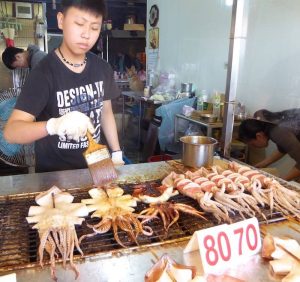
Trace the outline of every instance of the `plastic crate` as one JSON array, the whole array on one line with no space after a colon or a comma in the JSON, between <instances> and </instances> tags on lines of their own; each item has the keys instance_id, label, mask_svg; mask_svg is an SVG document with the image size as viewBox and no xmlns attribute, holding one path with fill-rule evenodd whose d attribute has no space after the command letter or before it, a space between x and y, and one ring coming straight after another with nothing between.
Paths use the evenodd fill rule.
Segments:
<instances>
[{"instance_id":1,"label":"plastic crate","mask_svg":"<svg viewBox=\"0 0 300 282\"><path fill-rule=\"evenodd\" d=\"M161 155L155 155L151 156L146 160L149 162L154 162L165 161L174 159L169 155L165 154Z\"/></svg>"}]
</instances>

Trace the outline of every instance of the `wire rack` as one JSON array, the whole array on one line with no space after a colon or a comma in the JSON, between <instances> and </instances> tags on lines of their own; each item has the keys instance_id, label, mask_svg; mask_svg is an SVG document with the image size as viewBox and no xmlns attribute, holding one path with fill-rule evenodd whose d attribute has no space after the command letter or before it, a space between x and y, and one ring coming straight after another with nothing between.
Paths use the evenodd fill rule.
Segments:
<instances>
[{"instance_id":1,"label":"wire rack","mask_svg":"<svg viewBox=\"0 0 300 282\"><path fill-rule=\"evenodd\" d=\"M35 200L36 193L0 197L0 254L0 272L18 269L33 267L39 265L38 250L39 242L39 238L37 230L33 230L26 220L30 205L36 205ZM118 235L122 242L126 245L127 249L137 249L143 246L149 246L181 241L185 239L189 239L195 231L213 226L218 224L214 218L207 216L208 221L184 213L180 213L180 217L177 223L170 227L170 229L166 232L161 221L156 219L148 224L153 230L153 235L149 236L142 235L137 238L139 245L131 241L125 232L119 231ZM98 254L124 251L125 249L116 242L112 232L108 232L104 234L98 234L93 237L85 239L81 242L81 247L85 257L89 257ZM76 227L78 237L87 234L93 233L91 229L85 224L93 224L98 223L100 219L88 217L82 226ZM88 189L77 189L68 190L74 197L74 202L79 202L85 198L89 198ZM198 209L198 203L194 200L182 195L178 195L172 198L172 202L178 202L186 204ZM121 185L126 194L132 194L135 185ZM274 213L271 220L279 220L283 218L280 213ZM135 212L143 210L148 205L139 203ZM76 250L74 253L75 260L82 258ZM233 222L241 220L241 216L233 216ZM157 185L158 183L150 182L145 185ZM268 216L268 210L263 212ZM47 262L49 257L45 256ZM264 221L260 217L259 221Z\"/></svg>"}]
</instances>

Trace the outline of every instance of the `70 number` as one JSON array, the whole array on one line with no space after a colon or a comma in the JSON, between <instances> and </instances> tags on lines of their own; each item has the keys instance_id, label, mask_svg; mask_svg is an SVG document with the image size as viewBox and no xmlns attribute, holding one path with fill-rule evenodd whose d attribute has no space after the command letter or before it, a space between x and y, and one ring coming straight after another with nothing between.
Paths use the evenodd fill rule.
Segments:
<instances>
[{"instance_id":1,"label":"70 number","mask_svg":"<svg viewBox=\"0 0 300 282\"><path fill-rule=\"evenodd\" d=\"M220 257L222 261L230 261L232 253L231 249L230 241L227 234L223 231L219 232L216 238L212 235L208 235L204 237L203 244L206 249L206 260L209 265L214 266L218 263ZM248 248L252 251L256 249L258 244L258 237L256 229L253 224L248 224L245 231L246 240L246 244ZM238 254L240 255L244 254L242 252L244 229L243 227L236 229L233 231L235 235L239 235L238 246ZM253 241L250 237L252 233L252 237Z\"/></svg>"}]
</instances>

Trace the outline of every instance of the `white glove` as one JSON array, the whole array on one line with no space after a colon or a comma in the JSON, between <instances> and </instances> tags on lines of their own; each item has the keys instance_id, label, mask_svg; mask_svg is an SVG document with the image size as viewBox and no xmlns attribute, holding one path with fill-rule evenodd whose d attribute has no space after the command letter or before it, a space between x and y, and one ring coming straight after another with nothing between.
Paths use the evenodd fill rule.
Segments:
<instances>
[{"instance_id":1,"label":"white glove","mask_svg":"<svg viewBox=\"0 0 300 282\"><path fill-rule=\"evenodd\" d=\"M122 157L122 151L114 151L116 152L112 152L111 157L112 161L114 165L123 165L125 164Z\"/></svg>"},{"instance_id":2,"label":"white glove","mask_svg":"<svg viewBox=\"0 0 300 282\"><path fill-rule=\"evenodd\" d=\"M78 142L80 138L85 136L88 130L92 135L95 130L93 125L89 117L82 113L77 111L73 111L66 114L58 118L53 118L49 119L46 125L46 129L49 135L60 135L58 136L63 137L66 135L68 139L73 139Z\"/></svg>"}]
</instances>

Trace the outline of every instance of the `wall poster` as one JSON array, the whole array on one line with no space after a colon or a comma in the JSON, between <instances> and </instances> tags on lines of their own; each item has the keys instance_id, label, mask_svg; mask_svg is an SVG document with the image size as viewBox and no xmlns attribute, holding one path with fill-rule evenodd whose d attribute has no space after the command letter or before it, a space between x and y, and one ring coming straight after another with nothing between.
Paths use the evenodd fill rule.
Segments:
<instances>
[{"instance_id":1,"label":"wall poster","mask_svg":"<svg viewBox=\"0 0 300 282\"><path fill-rule=\"evenodd\" d=\"M155 27L157 28L153 28L149 29L149 45L150 49L158 49L159 47L159 28Z\"/></svg>"}]
</instances>

